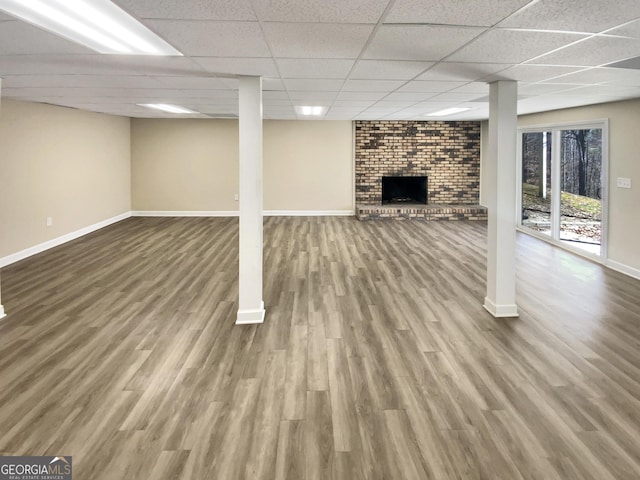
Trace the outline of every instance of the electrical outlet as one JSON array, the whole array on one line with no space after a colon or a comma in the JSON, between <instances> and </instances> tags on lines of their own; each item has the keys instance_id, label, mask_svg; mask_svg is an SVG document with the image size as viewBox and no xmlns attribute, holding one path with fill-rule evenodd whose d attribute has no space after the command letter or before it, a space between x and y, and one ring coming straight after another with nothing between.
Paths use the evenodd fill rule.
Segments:
<instances>
[{"instance_id":1,"label":"electrical outlet","mask_svg":"<svg viewBox=\"0 0 640 480\"><path fill-rule=\"evenodd\" d=\"M237 201L239 201L239 194L236 193L234 196L234 200Z\"/></svg>"},{"instance_id":2,"label":"electrical outlet","mask_svg":"<svg viewBox=\"0 0 640 480\"><path fill-rule=\"evenodd\" d=\"M46 220L46 227L51 227L53 224L53 218L51 217L47 217Z\"/></svg>"},{"instance_id":3,"label":"electrical outlet","mask_svg":"<svg viewBox=\"0 0 640 480\"><path fill-rule=\"evenodd\" d=\"M630 189L632 186L631 179L629 178L618 177L617 180L617 187Z\"/></svg>"}]
</instances>

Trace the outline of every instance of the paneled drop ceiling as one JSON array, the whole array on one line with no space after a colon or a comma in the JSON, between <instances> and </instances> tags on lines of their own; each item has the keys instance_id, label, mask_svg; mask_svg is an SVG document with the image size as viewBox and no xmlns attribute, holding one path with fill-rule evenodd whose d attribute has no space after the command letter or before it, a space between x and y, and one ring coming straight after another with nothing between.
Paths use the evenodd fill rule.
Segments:
<instances>
[{"instance_id":1,"label":"paneled drop ceiling","mask_svg":"<svg viewBox=\"0 0 640 480\"><path fill-rule=\"evenodd\" d=\"M261 75L264 79L264 117L272 119L297 119L294 106L319 105L327 108L326 119L427 119L424 115L450 107L467 107L471 109L445 119L483 119L488 117L488 82L505 78L519 81L519 114L640 97L640 69L640 60L622 63L632 68L614 68L607 65L640 57L640 1L636 0L317 0L118 0L114 1L181 52L184 57L153 57L101 55L9 16L0 13L0 70L3 97L51 104L132 117L166 117L170 115L136 106L142 103L172 103L215 117L237 116L238 84L235 75Z\"/></svg>"}]
</instances>

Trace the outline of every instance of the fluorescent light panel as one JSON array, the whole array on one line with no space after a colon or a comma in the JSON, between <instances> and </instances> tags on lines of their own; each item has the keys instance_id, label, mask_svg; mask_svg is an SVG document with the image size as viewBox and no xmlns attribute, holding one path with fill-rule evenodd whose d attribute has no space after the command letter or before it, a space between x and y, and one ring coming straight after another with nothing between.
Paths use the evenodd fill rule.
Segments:
<instances>
[{"instance_id":1,"label":"fluorescent light panel","mask_svg":"<svg viewBox=\"0 0 640 480\"><path fill-rule=\"evenodd\" d=\"M449 108L437 111L437 112L430 113L425 115L426 116L446 116L455 114L470 110L471 110L471 107L452 107L454 108Z\"/></svg>"},{"instance_id":2,"label":"fluorescent light panel","mask_svg":"<svg viewBox=\"0 0 640 480\"><path fill-rule=\"evenodd\" d=\"M181 53L127 13L109 0L0 0L0 9L13 16L103 54L151 55L166 56L181 56Z\"/></svg>"},{"instance_id":3,"label":"fluorescent light panel","mask_svg":"<svg viewBox=\"0 0 640 480\"><path fill-rule=\"evenodd\" d=\"M169 113L178 114L197 114L200 113L186 108L174 105L168 104L137 104L140 106L165 112Z\"/></svg>"},{"instance_id":4,"label":"fluorescent light panel","mask_svg":"<svg viewBox=\"0 0 640 480\"><path fill-rule=\"evenodd\" d=\"M322 116L325 112L325 107L319 106L296 106L295 108L296 112L300 115L307 116Z\"/></svg>"}]
</instances>

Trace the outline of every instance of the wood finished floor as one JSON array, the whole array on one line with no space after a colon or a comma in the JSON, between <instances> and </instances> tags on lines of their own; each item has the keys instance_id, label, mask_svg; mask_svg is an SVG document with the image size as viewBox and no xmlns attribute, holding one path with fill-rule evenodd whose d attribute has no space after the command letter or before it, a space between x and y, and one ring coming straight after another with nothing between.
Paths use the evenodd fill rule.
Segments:
<instances>
[{"instance_id":1,"label":"wood finished floor","mask_svg":"<svg viewBox=\"0 0 640 480\"><path fill-rule=\"evenodd\" d=\"M518 235L518 283L519 319L496 320L483 310L486 225L472 222L360 222L352 218L277 218L265 220L265 325L234 326L237 303L237 219L203 218L133 218L2 270L2 295L9 316L0 323L0 454L73 455L75 480L132 479L490 479L640 479L640 283L527 236Z\"/></svg>"}]
</instances>

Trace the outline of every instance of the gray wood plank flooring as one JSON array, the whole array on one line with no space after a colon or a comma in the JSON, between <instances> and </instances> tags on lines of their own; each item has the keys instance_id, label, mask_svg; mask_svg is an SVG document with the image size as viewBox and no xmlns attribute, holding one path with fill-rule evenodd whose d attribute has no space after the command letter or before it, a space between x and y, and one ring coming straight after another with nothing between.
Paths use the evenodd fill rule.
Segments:
<instances>
[{"instance_id":1,"label":"gray wood plank flooring","mask_svg":"<svg viewBox=\"0 0 640 480\"><path fill-rule=\"evenodd\" d=\"M0 325L0 455L73 455L76 480L137 479L518 479L640 479L640 283L525 235L518 234L518 319L496 320L483 310L486 225L480 222L360 222L352 218L266 218L265 223L265 325L234 326L237 303L237 218L132 218L2 270L3 300L9 315Z\"/></svg>"}]
</instances>

